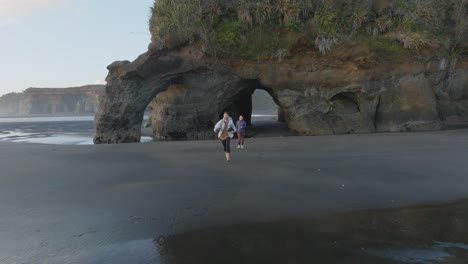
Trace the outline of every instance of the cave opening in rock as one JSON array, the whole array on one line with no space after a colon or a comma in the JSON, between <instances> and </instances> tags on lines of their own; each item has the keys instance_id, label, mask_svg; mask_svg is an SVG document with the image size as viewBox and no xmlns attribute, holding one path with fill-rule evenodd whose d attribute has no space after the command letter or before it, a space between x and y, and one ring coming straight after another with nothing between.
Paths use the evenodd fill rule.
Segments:
<instances>
[{"instance_id":1,"label":"cave opening in rock","mask_svg":"<svg viewBox=\"0 0 468 264\"><path fill-rule=\"evenodd\" d=\"M229 73L222 73L207 69L203 69L183 74L173 81L162 91L157 93L155 97L149 104L147 108L148 117L143 125L142 136L151 136L158 140L207 140L215 139L216 135L213 131L215 123L222 118L224 111L228 112L235 123L242 114L248 125L247 137L254 137L286 135L289 131L286 123L277 120L284 120L281 116L274 90L264 86L257 80L242 79Z\"/></svg>"},{"instance_id":2,"label":"cave opening in rock","mask_svg":"<svg viewBox=\"0 0 468 264\"><path fill-rule=\"evenodd\" d=\"M247 133L247 137L285 136L291 134L284 118L283 112L275 100L275 93L271 88L263 86L257 80L252 80L249 85L230 100L230 105L222 109L219 114L219 118L221 118L224 112L229 112L235 123L241 114L243 116L248 125Z\"/></svg>"}]
</instances>

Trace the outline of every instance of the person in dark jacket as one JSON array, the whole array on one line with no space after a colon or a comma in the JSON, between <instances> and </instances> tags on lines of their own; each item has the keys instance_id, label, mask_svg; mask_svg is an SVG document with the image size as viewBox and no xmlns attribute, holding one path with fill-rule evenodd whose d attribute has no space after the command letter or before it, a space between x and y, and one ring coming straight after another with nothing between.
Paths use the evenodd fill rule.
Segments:
<instances>
[{"instance_id":1,"label":"person in dark jacket","mask_svg":"<svg viewBox=\"0 0 468 264\"><path fill-rule=\"evenodd\" d=\"M237 148L239 148L243 149L244 147L244 142L246 129L247 125L242 115L241 116L240 114L239 119L236 124L238 140L238 144Z\"/></svg>"}]
</instances>

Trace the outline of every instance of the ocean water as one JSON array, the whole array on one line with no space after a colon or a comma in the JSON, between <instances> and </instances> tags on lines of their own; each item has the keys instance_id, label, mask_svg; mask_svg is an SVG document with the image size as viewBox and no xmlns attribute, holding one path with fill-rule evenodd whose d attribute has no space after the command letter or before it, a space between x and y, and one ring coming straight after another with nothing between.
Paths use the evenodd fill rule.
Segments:
<instances>
[{"instance_id":1,"label":"ocean water","mask_svg":"<svg viewBox=\"0 0 468 264\"><path fill-rule=\"evenodd\" d=\"M89 145L93 144L94 126L94 116L54 116L52 117L4 117L0 118L0 142L30 143L43 144L81 145ZM152 142L154 138L146 136L141 139L142 142Z\"/></svg>"},{"instance_id":2,"label":"ocean water","mask_svg":"<svg viewBox=\"0 0 468 264\"><path fill-rule=\"evenodd\" d=\"M3 123L27 123L48 122L67 122L88 121L93 122L94 120L94 116L51 116L49 117L0 117L0 124Z\"/></svg>"}]
</instances>

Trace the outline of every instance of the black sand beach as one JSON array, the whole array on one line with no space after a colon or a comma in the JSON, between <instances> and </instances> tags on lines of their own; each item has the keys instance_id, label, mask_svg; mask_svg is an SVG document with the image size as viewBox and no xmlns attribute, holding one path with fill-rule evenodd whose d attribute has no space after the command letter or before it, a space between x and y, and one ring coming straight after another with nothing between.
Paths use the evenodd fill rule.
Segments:
<instances>
[{"instance_id":1,"label":"black sand beach","mask_svg":"<svg viewBox=\"0 0 468 264\"><path fill-rule=\"evenodd\" d=\"M468 234L468 204L462 201L454 205L450 203L468 198L468 130L423 133L354 135L317 137L276 137L248 139L244 150L234 149L231 163L224 162L221 144L216 141L182 142L162 142L142 144L78 146L0 143L0 263L211 263L329 263L342 263L344 257L351 263L405 263L401 248L414 251L440 263L466 263L466 236L445 234ZM437 214L420 207L391 211L395 209L423 204L436 205ZM401 235L407 230L414 226L411 236ZM398 216L396 221L388 221L388 215ZM428 245L442 239L444 244ZM359 211L380 208L384 211ZM325 254L305 254L310 251ZM381 227L373 230L372 223Z\"/></svg>"}]
</instances>

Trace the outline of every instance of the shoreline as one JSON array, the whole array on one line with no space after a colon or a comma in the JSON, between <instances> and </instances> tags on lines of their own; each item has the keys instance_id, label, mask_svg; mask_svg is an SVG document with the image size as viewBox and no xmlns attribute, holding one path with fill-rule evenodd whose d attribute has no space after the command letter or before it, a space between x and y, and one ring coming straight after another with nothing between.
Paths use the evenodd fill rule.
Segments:
<instances>
[{"instance_id":1,"label":"shoreline","mask_svg":"<svg viewBox=\"0 0 468 264\"><path fill-rule=\"evenodd\" d=\"M0 114L0 118L22 118L47 117L74 117L91 116L95 116L95 114L93 113L85 113L81 114L71 113L69 114L65 113L62 113L58 114L23 114L25 115L19 114Z\"/></svg>"}]
</instances>

